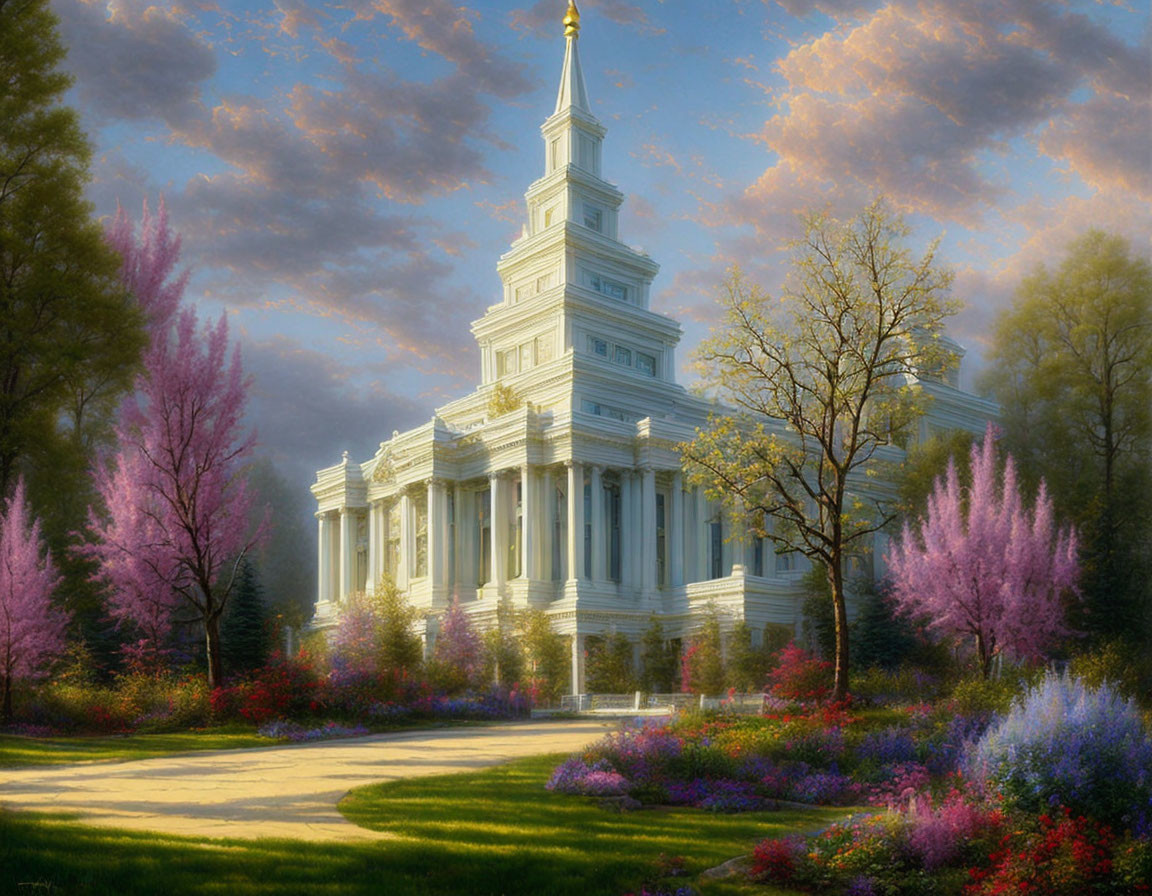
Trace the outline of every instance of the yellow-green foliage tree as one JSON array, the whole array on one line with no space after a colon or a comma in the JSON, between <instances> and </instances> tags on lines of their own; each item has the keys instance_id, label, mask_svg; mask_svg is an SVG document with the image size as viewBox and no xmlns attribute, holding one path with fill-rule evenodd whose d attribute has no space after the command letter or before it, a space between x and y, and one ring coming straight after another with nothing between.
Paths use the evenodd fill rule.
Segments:
<instances>
[{"instance_id":1,"label":"yellow-green foliage tree","mask_svg":"<svg viewBox=\"0 0 1152 896\"><path fill-rule=\"evenodd\" d=\"M917 260L905 246L910 229L881 202L875 202L850 221L816 213L805 219L804 236L794 244L792 272L779 299L732 272L722 297L723 317L716 334L700 346L699 359L705 381L732 411L715 415L681 451L698 481L755 535L773 540L780 549L805 553L826 575L835 623L834 700L848 694L849 648L844 586L846 557L867 549L873 534L891 522L895 509L882 501L865 498L861 485L881 471L880 449L900 441L923 408L919 391L906 373L938 373L956 361L941 340L943 321L955 308L947 297L952 275L936 264L935 243Z\"/></svg>"},{"instance_id":2,"label":"yellow-green foliage tree","mask_svg":"<svg viewBox=\"0 0 1152 896\"><path fill-rule=\"evenodd\" d=\"M1017 459L1024 483L1034 487L1041 477L1047 482L1058 516L1074 521L1081 535L1085 572L1082 585L1087 616L1075 622L1094 634L1142 639L1152 623L1152 406L1152 266L1147 259L1133 254L1124 238L1092 230L1071 243L1057 269L1040 266L1021 282L1012 305L998 320L990 356L989 383L1002 406L1006 446Z\"/></svg>"}]
</instances>

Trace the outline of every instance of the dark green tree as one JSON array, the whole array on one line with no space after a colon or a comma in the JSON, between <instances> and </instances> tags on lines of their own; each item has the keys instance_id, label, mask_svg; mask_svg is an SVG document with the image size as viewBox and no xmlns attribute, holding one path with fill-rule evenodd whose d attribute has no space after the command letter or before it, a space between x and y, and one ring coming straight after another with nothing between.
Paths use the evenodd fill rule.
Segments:
<instances>
[{"instance_id":1,"label":"dark green tree","mask_svg":"<svg viewBox=\"0 0 1152 896\"><path fill-rule=\"evenodd\" d=\"M8 494L19 472L27 475L33 497L51 539L81 526L87 495L85 488L60 488L58 474L79 481L79 472L87 468L89 451L108 434L108 413L116 396L129 387L144 341L142 320L118 279L119 263L83 195L91 152L75 111L60 103L71 79L57 68L65 55L57 34L57 21L45 0L0 0L0 227L0 495Z\"/></svg>"},{"instance_id":2,"label":"dark green tree","mask_svg":"<svg viewBox=\"0 0 1152 896\"><path fill-rule=\"evenodd\" d=\"M719 695L725 690L727 682L727 672L723 650L723 640L719 612L715 606L710 604L705 614L703 624L692 637L683 658L682 688L698 694Z\"/></svg>"},{"instance_id":3,"label":"dark green tree","mask_svg":"<svg viewBox=\"0 0 1152 896\"><path fill-rule=\"evenodd\" d=\"M641 640L641 665L640 688L647 693L668 693L673 690L677 682L678 653L670 642L666 641L662 624L657 616L653 614Z\"/></svg>"},{"instance_id":4,"label":"dark green tree","mask_svg":"<svg viewBox=\"0 0 1152 896\"><path fill-rule=\"evenodd\" d=\"M634 670L632 642L622 633L617 632L606 636L588 638L586 644L586 688L590 693L613 694L627 693L635 690L637 681Z\"/></svg>"},{"instance_id":5,"label":"dark green tree","mask_svg":"<svg viewBox=\"0 0 1152 896\"><path fill-rule=\"evenodd\" d=\"M248 482L257 497L253 504L251 524L255 528L267 514L267 537L253 552L253 563L257 567L269 616L280 623L299 630L308 622L312 613L316 576L315 532L305 524L312 512L304 504L305 491L290 485L269 458L263 457L252 463L247 473Z\"/></svg>"},{"instance_id":6,"label":"dark green tree","mask_svg":"<svg viewBox=\"0 0 1152 896\"><path fill-rule=\"evenodd\" d=\"M854 633L856 647L854 661L859 668L877 667L887 669L893 669L916 654L918 644L913 627L906 617L896 614L888 599L882 583L867 582L859 584L860 609Z\"/></svg>"},{"instance_id":7,"label":"dark green tree","mask_svg":"<svg viewBox=\"0 0 1152 896\"><path fill-rule=\"evenodd\" d=\"M769 661L769 657L764 645L755 648L752 643L751 630L746 621L738 620L728 638L728 654L727 665L728 685L743 693L751 693L761 691L765 685Z\"/></svg>"},{"instance_id":8,"label":"dark green tree","mask_svg":"<svg viewBox=\"0 0 1152 896\"><path fill-rule=\"evenodd\" d=\"M231 674L240 674L260 668L266 662L270 646L270 634L266 608L261 585L255 569L246 557L241 563L235 588L222 622L222 647L225 669Z\"/></svg>"}]
</instances>

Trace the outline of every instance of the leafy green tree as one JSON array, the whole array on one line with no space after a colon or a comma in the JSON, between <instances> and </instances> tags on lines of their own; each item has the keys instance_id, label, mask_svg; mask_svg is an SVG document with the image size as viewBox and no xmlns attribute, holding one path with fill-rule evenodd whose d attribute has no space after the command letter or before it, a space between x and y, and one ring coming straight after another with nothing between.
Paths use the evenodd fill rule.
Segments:
<instances>
[{"instance_id":1,"label":"leafy green tree","mask_svg":"<svg viewBox=\"0 0 1152 896\"><path fill-rule=\"evenodd\" d=\"M719 613L715 605L710 604L705 614L703 624L691 639L682 659L681 690L699 694L718 695L725 690L727 682L727 672L723 650L723 641Z\"/></svg>"},{"instance_id":2,"label":"leafy green tree","mask_svg":"<svg viewBox=\"0 0 1152 896\"><path fill-rule=\"evenodd\" d=\"M743 619L736 622L728 639L728 656L727 669L729 686L744 694L759 691L764 687L768 666L768 657L763 647L757 648L752 645L751 629Z\"/></svg>"},{"instance_id":3,"label":"leafy green tree","mask_svg":"<svg viewBox=\"0 0 1152 896\"><path fill-rule=\"evenodd\" d=\"M918 644L912 624L906 617L897 614L883 586L877 583L869 582L860 584L860 609L854 632L854 664L860 668L878 667L885 669L893 669L916 654Z\"/></svg>"},{"instance_id":4,"label":"leafy green tree","mask_svg":"<svg viewBox=\"0 0 1152 896\"><path fill-rule=\"evenodd\" d=\"M130 386L144 341L142 322L119 278L119 258L106 242L83 195L91 152L75 111L59 103L71 80L57 68L65 55L47 0L8 0L0 4L0 231L0 495L8 495L18 472L28 472L32 495L45 502L46 515L73 514L68 522L48 522L47 530L79 526L84 507L68 497L79 493L60 488L57 479L48 488L45 461L58 465L67 454L73 461L64 468L78 483L94 441L108 435L108 419L115 397Z\"/></svg>"},{"instance_id":5,"label":"leafy green tree","mask_svg":"<svg viewBox=\"0 0 1152 896\"><path fill-rule=\"evenodd\" d=\"M591 637L587 638L586 687L590 693L615 694L634 692L637 683L634 671L633 654L633 644L624 634L618 632L602 637Z\"/></svg>"},{"instance_id":6,"label":"leafy green tree","mask_svg":"<svg viewBox=\"0 0 1152 896\"><path fill-rule=\"evenodd\" d=\"M225 667L231 673L244 673L260 668L267 661L270 645L270 634L263 590L255 569L251 562L246 558L241 561L234 593L222 620L222 649Z\"/></svg>"},{"instance_id":7,"label":"leafy green tree","mask_svg":"<svg viewBox=\"0 0 1152 896\"><path fill-rule=\"evenodd\" d=\"M569 641L567 637L555 632L545 611L537 608L528 608L518 613L517 622L519 639L523 652L525 674L541 698L549 703L556 703L568 688L570 678Z\"/></svg>"},{"instance_id":8,"label":"leafy green tree","mask_svg":"<svg viewBox=\"0 0 1152 896\"><path fill-rule=\"evenodd\" d=\"M1020 283L1013 305L998 320L991 351L988 384L1003 407L1004 442L1018 461L1022 477L1033 488L1042 477L1046 481L1058 515L1075 523L1081 535L1085 616L1074 623L1100 636L1143 637L1152 605L1152 405L1152 266L1146 258L1134 256L1123 238L1093 230L1071 243L1062 262L1054 270L1042 265Z\"/></svg>"},{"instance_id":9,"label":"leafy green tree","mask_svg":"<svg viewBox=\"0 0 1152 896\"><path fill-rule=\"evenodd\" d=\"M264 598L269 614L279 618L281 624L300 630L311 617L315 595L315 531L305 525L310 513L304 502L302 490L288 483L270 459L264 456L251 464L246 473L248 483L256 497L251 513L250 524L254 527L264 523L267 529L266 539L252 551L252 557L264 591Z\"/></svg>"},{"instance_id":10,"label":"leafy green tree","mask_svg":"<svg viewBox=\"0 0 1152 896\"><path fill-rule=\"evenodd\" d=\"M944 319L955 309L947 297L952 275L935 264L935 244L917 261L903 245L911 231L879 201L848 222L817 213L806 220L804 237L795 244L792 274L779 300L734 274L728 279L721 325L698 351L705 381L733 411L715 416L682 451L695 477L757 536L771 539L779 549L804 553L826 576L835 626L834 701L848 695L849 637L845 598L845 562L895 517L893 506L867 496L862 483L881 471L884 447L901 442L923 407L912 373L937 375L956 360L940 338Z\"/></svg>"},{"instance_id":11,"label":"leafy green tree","mask_svg":"<svg viewBox=\"0 0 1152 896\"><path fill-rule=\"evenodd\" d=\"M496 624L483 633L483 680L508 688L520 682L524 668L524 658L520 643L517 637L515 614L506 600L497 605Z\"/></svg>"},{"instance_id":12,"label":"leafy green tree","mask_svg":"<svg viewBox=\"0 0 1152 896\"><path fill-rule=\"evenodd\" d=\"M665 639L662 623L656 615L652 615L641 640L641 665L640 688L648 693L670 693L675 685L679 657L673 645Z\"/></svg>"}]
</instances>

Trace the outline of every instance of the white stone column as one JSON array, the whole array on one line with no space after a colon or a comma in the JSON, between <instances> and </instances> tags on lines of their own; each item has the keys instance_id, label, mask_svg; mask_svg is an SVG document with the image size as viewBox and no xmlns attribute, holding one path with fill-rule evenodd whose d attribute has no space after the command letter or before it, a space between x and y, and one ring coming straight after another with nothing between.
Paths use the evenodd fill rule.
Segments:
<instances>
[{"instance_id":1,"label":"white stone column","mask_svg":"<svg viewBox=\"0 0 1152 896\"><path fill-rule=\"evenodd\" d=\"M347 598L353 587L352 579L354 559L354 537L353 526L354 518L348 507L340 509L339 585L338 590L338 600L342 601Z\"/></svg>"},{"instance_id":2,"label":"white stone column","mask_svg":"<svg viewBox=\"0 0 1152 896\"><path fill-rule=\"evenodd\" d=\"M498 472L490 474L491 529L490 533L491 551L490 563L491 575L490 583L502 588L506 581L508 514L505 508L503 481Z\"/></svg>"},{"instance_id":3,"label":"white stone column","mask_svg":"<svg viewBox=\"0 0 1152 896\"><path fill-rule=\"evenodd\" d=\"M696 517L694 526L696 543L695 547L696 560L695 581L704 581L710 578L710 569L708 563L710 532L708 526L708 504L704 489L700 486L696 486L694 490Z\"/></svg>"},{"instance_id":4,"label":"white stone column","mask_svg":"<svg viewBox=\"0 0 1152 896\"><path fill-rule=\"evenodd\" d=\"M655 472L651 466L642 467L641 496L642 500L641 523L642 560L641 577L641 587L644 594L651 594L656 588L656 523Z\"/></svg>"},{"instance_id":5,"label":"white stone column","mask_svg":"<svg viewBox=\"0 0 1152 896\"><path fill-rule=\"evenodd\" d=\"M327 513L318 514L318 582L317 599L320 603L332 601L332 572L331 534L332 522Z\"/></svg>"},{"instance_id":6,"label":"white stone column","mask_svg":"<svg viewBox=\"0 0 1152 896\"><path fill-rule=\"evenodd\" d=\"M433 588L443 583L443 533L444 509L442 502L444 492L443 483L432 477L428 480L426 497L427 505L427 572L429 579L429 585Z\"/></svg>"},{"instance_id":7,"label":"white stone column","mask_svg":"<svg viewBox=\"0 0 1152 896\"><path fill-rule=\"evenodd\" d=\"M568 581L584 579L584 531L583 508L584 479L582 465L575 461L569 461L567 465L568 489L567 521L568 525L567 539Z\"/></svg>"},{"instance_id":8,"label":"white stone column","mask_svg":"<svg viewBox=\"0 0 1152 896\"><path fill-rule=\"evenodd\" d=\"M536 534L534 529L539 524L536 497L536 486L534 468L525 462L520 469L521 493L521 577L526 580L539 578L536 560Z\"/></svg>"},{"instance_id":9,"label":"white stone column","mask_svg":"<svg viewBox=\"0 0 1152 896\"><path fill-rule=\"evenodd\" d=\"M620 481L621 527L621 585L626 588L635 588L635 570L638 565L634 556L636 546L633 500L633 472L622 468L619 472Z\"/></svg>"},{"instance_id":10,"label":"white stone column","mask_svg":"<svg viewBox=\"0 0 1152 896\"><path fill-rule=\"evenodd\" d=\"M605 566L605 552L607 536L604 506L604 493L602 479L603 467L599 465L591 465L591 565L592 581L601 582L607 578Z\"/></svg>"},{"instance_id":11,"label":"white stone column","mask_svg":"<svg viewBox=\"0 0 1152 896\"><path fill-rule=\"evenodd\" d=\"M413 509L411 500L407 492L402 492L400 498L400 530L398 566L395 576L395 584L402 590L407 589L411 578L414 559Z\"/></svg>"},{"instance_id":12,"label":"white stone column","mask_svg":"<svg viewBox=\"0 0 1152 896\"><path fill-rule=\"evenodd\" d=\"M584 693L584 673L585 669L584 654L585 635L572 634L572 648L571 657L572 667L571 671L572 687L572 695Z\"/></svg>"},{"instance_id":13,"label":"white stone column","mask_svg":"<svg viewBox=\"0 0 1152 896\"><path fill-rule=\"evenodd\" d=\"M666 520L666 538L670 567L670 583L673 588L684 585L684 536L683 515L684 507L682 474L678 471L673 474L670 508L670 518Z\"/></svg>"}]
</instances>

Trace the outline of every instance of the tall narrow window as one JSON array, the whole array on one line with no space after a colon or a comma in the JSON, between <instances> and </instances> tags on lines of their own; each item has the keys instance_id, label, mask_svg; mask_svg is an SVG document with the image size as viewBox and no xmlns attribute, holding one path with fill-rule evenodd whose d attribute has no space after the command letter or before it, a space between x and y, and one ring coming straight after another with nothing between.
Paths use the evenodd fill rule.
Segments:
<instances>
[{"instance_id":1,"label":"tall narrow window","mask_svg":"<svg viewBox=\"0 0 1152 896\"><path fill-rule=\"evenodd\" d=\"M508 537L508 566L510 578L519 578L522 573L522 549L523 527L525 523L523 516L523 496L524 482L516 482L516 500L513 519L510 521Z\"/></svg>"},{"instance_id":2,"label":"tall narrow window","mask_svg":"<svg viewBox=\"0 0 1152 896\"><path fill-rule=\"evenodd\" d=\"M560 166L560 152L561 146L559 138L555 138L549 142L549 170L554 170Z\"/></svg>"},{"instance_id":3,"label":"tall narrow window","mask_svg":"<svg viewBox=\"0 0 1152 896\"><path fill-rule=\"evenodd\" d=\"M584 203L583 208L583 222L585 227L598 232L602 232L603 216L603 211L598 207L588 203Z\"/></svg>"},{"instance_id":4,"label":"tall narrow window","mask_svg":"<svg viewBox=\"0 0 1152 896\"><path fill-rule=\"evenodd\" d=\"M722 525L720 519L714 519L709 524L710 546L710 578L715 579L723 577L723 540Z\"/></svg>"},{"instance_id":5,"label":"tall narrow window","mask_svg":"<svg viewBox=\"0 0 1152 896\"><path fill-rule=\"evenodd\" d=\"M584 569L584 576L588 579L592 579L592 534L593 528L591 483L585 483L583 493L584 509L583 513L584 525L584 549L583 553Z\"/></svg>"},{"instance_id":6,"label":"tall narrow window","mask_svg":"<svg viewBox=\"0 0 1152 896\"><path fill-rule=\"evenodd\" d=\"M555 515L553 521L552 565L552 581L561 581L565 578L563 568L566 552L567 513L565 484L560 481L555 482Z\"/></svg>"},{"instance_id":7,"label":"tall narrow window","mask_svg":"<svg viewBox=\"0 0 1152 896\"><path fill-rule=\"evenodd\" d=\"M476 585L483 585L489 582L491 578L491 498L490 489L484 489L476 493L476 542L479 553L476 566L477 570Z\"/></svg>"},{"instance_id":8,"label":"tall narrow window","mask_svg":"<svg viewBox=\"0 0 1152 896\"><path fill-rule=\"evenodd\" d=\"M617 483L605 484L605 509L607 514L608 548L608 573L611 580L618 583L621 581L621 491Z\"/></svg>"},{"instance_id":9,"label":"tall narrow window","mask_svg":"<svg viewBox=\"0 0 1152 896\"><path fill-rule=\"evenodd\" d=\"M447 529L448 541L446 548L447 558L447 585L455 585L456 549L456 538L457 534L455 496L454 492L449 491L446 497Z\"/></svg>"},{"instance_id":10,"label":"tall narrow window","mask_svg":"<svg viewBox=\"0 0 1152 896\"><path fill-rule=\"evenodd\" d=\"M764 539L760 538L754 538L752 548L752 575L759 577L764 576Z\"/></svg>"},{"instance_id":11,"label":"tall narrow window","mask_svg":"<svg viewBox=\"0 0 1152 896\"><path fill-rule=\"evenodd\" d=\"M427 497L425 493L413 500L413 505L415 540L415 561L413 575L418 578L428 576L428 514Z\"/></svg>"},{"instance_id":12,"label":"tall narrow window","mask_svg":"<svg viewBox=\"0 0 1152 896\"><path fill-rule=\"evenodd\" d=\"M385 559L385 571L394 581L398 578L399 570L401 523L400 501L395 499L390 506L388 513Z\"/></svg>"},{"instance_id":13,"label":"tall narrow window","mask_svg":"<svg viewBox=\"0 0 1152 896\"><path fill-rule=\"evenodd\" d=\"M666 571L667 567L666 558L667 554L666 533L666 500L664 493L656 493L656 580L659 587L667 584Z\"/></svg>"}]
</instances>

